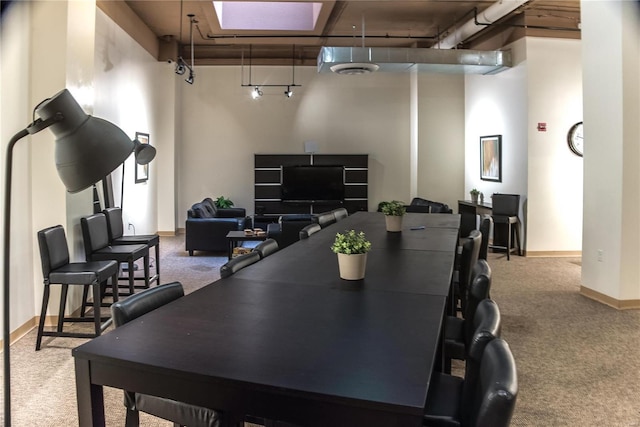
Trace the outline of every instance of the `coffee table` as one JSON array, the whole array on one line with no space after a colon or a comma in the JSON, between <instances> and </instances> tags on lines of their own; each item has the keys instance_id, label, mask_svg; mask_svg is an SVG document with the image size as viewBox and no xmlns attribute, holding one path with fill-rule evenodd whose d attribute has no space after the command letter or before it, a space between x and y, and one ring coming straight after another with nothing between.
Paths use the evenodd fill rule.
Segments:
<instances>
[{"instance_id":1,"label":"coffee table","mask_svg":"<svg viewBox=\"0 0 640 427\"><path fill-rule=\"evenodd\" d=\"M247 241L263 241L267 239L266 233L261 235L253 234L248 235L243 231L229 231L226 237L229 243L228 254L228 259L232 259L233 250L236 246L238 242Z\"/></svg>"}]
</instances>

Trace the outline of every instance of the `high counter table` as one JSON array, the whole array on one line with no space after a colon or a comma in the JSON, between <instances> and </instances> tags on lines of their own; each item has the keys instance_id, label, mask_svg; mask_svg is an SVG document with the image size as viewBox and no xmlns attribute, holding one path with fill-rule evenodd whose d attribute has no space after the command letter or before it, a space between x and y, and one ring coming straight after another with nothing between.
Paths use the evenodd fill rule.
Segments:
<instances>
[{"instance_id":1,"label":"high counter table","mask_svg":"<svg viewBox=\"0 0 640 427\"><path fill-rule=\"evenodd\" d=\"M338 276L335 256L326 245L325 237L342 228L331 226L227 278L213 283L74 349L79 418L81 426L104 426L103 385L165 397L223 411L228 426L246 414L285 421L304 426L420 426L431 373L437 362L439 336L447 298L443 293L451 278L454 242L446 242L448 250L434 251L396 247L374 247L370 255L378 261L368 267L366 280L355 282L328 279L329 275ZM357 228L360 223L374 236L378 227L384 228L384 219L374 213L359 213L337 224ZM298 273L295 280L290 280L291 257L300 256L296 260L317 256L305 276ZM440 255L439 261L428 267L423 260ZM391 258L386 266L380 261L385 257ZM267 276L260 268L272 269Z\"/></svg>"}]
</instances>

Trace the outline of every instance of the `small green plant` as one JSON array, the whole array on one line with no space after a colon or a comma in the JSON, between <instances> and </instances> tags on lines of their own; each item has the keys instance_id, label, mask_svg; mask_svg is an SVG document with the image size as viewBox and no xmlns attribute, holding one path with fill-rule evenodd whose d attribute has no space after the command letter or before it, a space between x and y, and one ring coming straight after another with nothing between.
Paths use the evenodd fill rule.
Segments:
<instances>
[{"instance_id":1,"label":"small green plant","mask_svg":"<svg viewBox=\"0 0 640 427\"><path fill-rule=\"evenodd\" d=\"M396 216L403 216L406 212L406 208L404 203L400 201L394 200L389 202L382 202L381 206L381 210L385 215Z\"/></svg>"},{"instance_id":2,"label":"small green plant","mask_svg":"<svg viewBox=\"0 0 640 427\"><path fill-rule=\"evenodd\" d=\"M215 200L215 204L217 208L230 208L234 206L234 202L229 199L224 197L225 196L220 196Z\"/></svg>"},{"instance_id":3,"label":"small green plant","mask_svg":"<svg viewBox=\"0 0 640 427\"><path fill-rule=\"evenodd\" d=\"M342 233L336 233L335 241L331 247L331 249L334 253L351 254L363 254L368 252L371 248L371 242L367 240L364 231L357 232L354 230L349 230Z\"/></svg>"},{"instance_id":4,"label":"small green plant","mask_svg":"<svg viewBox=\"0 0 640 427\"><path fill-rule=\"evenodd\" d=\"M475 188L473 188L470 192L471 195L474 196L478 196L480 193L480 191Z\"/></svg>"}]
</instances>

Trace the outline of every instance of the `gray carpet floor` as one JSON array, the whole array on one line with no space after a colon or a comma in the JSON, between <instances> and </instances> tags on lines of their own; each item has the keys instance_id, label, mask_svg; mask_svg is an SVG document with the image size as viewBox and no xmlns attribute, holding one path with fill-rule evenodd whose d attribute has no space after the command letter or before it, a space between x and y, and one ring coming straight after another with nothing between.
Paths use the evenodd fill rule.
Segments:
<instances>
[{"instance_id":1,"label":"gray carpet floor","mask_svg":"<svg viewBox=\"0 0 640 427\"><path fill-rule=\"evenodd\" d=\"M509 342L517 363L520 391L512 426L640 426L640 311L618 311L585 298L578 294L580 283L580 258L528 258L513 256L509 262L503 254L489 254L489 262L493 271L492 297L499 305L503 319L503 337ZM12 418L14 426L56 427L77 425L74 367L71 350L86 340L65 338L44 338L42 351L34 352L36 334L34 329L12 346ZM181 281L189 292L218 279L218 267L227 261L224 255L198 252L191 258L184 250L184 235L161 238L161 282ZM105 388L105 406L108 426L124 426L124 410L121 391ZM146 427L171 426L168 422L142 414L141 425ZM454 365L454 372L461 372L462 365Z\"/></svg>"}]
</instances>

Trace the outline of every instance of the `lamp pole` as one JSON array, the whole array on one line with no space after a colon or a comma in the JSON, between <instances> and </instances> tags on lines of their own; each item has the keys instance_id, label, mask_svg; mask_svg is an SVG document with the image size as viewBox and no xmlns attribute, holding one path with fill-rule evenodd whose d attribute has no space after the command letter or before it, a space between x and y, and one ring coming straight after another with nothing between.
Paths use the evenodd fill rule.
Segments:
<instances>
[{"instance_id":1,"label":"lamp pole","mask_svg":"<svg viewBox=\"0 0 640 427\"><path fill-rule=\"evenodd\" d=\"M3 353L4 375L3 379L4 387L4 425L8 427L11 426L11 401L10 378L10 272L11 201L13 150L17 142L24 137L30 134L34 134L62 120L63 118L62 114L57 114L46 120L38 119L29 126L15 134L11 139L7 147L7 151L5 163L5 178L4 207L3 211L4 215L3 255L4 259L3 270Z\"/></svg>"}]
</instances>

